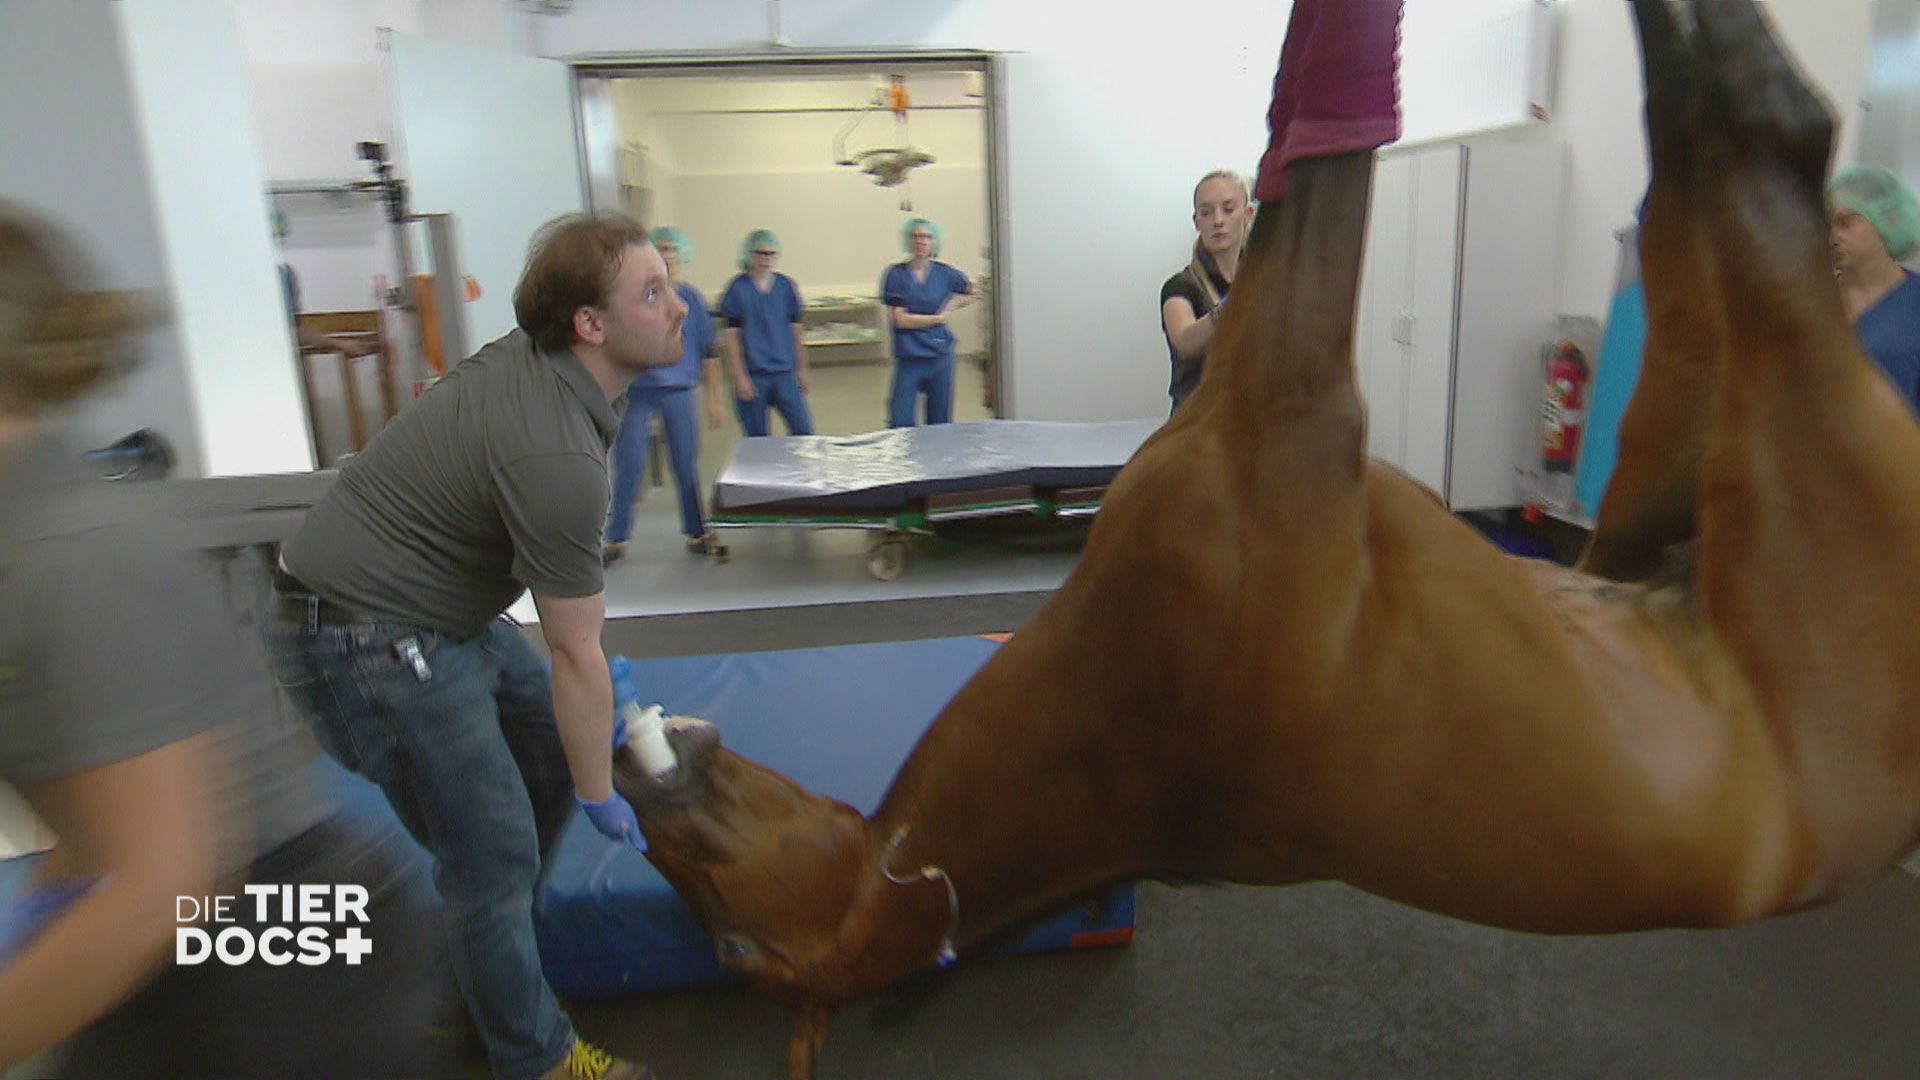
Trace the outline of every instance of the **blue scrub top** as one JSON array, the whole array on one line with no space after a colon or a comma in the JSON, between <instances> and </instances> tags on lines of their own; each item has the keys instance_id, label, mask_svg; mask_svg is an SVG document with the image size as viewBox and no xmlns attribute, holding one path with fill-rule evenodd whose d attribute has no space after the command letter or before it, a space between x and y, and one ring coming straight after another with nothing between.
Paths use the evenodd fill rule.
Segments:
<instances>
[{"instance_id":1,"label":"blue scrub top","mask_svg":"<svg viewBox=\"0 0 1920 1080\"><path fill-rule=\"evenodd\" d=\"M779 374L795 370L798 361L791 326L802 321L803 307L797 287L788 275L774 272L768 292L762 293L745 272L737 275L727 287L720 310L729 327L741 330L748 374Z\"/></svg>"},{"instance_id":2,"label":"blue scrub top","mask_svg":"<svg viewBox=\"0 0 1920 1080\"><path fill-rule=\"evenodd\" d=\"M699 385L704 360L713 353L714 331L710 312L699 290L688 282L675 285L675 291L687 307L683 331L684 351L681 359L673 365L645 370L629 387L629 396L643 390L684 389Z\"/></svg>"},{"instance_id":3,"label":"blue scrub top","mask_svg":"<svg viewBox=\"0 0 1920 1080\"><path fill-rule=\"evenodd\" d=\"M912 315L936 315L951 295L970 293L971 286L965 274L949 264L935 260L930 261L925 281L917 281L907 261L889 267L882 282L883 302L887 308L902 308ZM949 325L942 324L914 329L893 328L894 354L900 360L930 360L951 357L955 346L955 338Z\"/></svg>"},{"instance_id":4,"label":"blue scrub top","mask_svg":"<svg viewBox=\"0 0 1920 1080\"><path fill-rule=\"evenodd\" d=\"M1862 348L1879 366L1916 411L1920 411L1920 278L1906 271L1903 282L1858 317L1854 328Z\"/></svg>"}]
</instances>

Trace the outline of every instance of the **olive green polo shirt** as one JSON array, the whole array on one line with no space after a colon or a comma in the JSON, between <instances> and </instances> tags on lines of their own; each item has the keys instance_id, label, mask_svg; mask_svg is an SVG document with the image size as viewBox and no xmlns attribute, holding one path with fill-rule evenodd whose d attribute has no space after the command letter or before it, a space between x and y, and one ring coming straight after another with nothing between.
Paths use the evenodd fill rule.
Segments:
<instances>
[{"instance_id":1,"label":"olive green polo shirt","mask_svg":"<svg viewBox=\"0 0 1920 1080\"><path fill-rule=\"evenodd\" d=\"M304 747L278 713L259 647L247 648L217 565L173 536L169 522L138 516L126 505L124 486L105 482L83 465L81 444L56 435L22 457L0 461L0 634L0 782L20 787L66 778L202 734L215 761L208 788L221 819L234 827L220 865L235 870L321 820L326 806L307 784Z\"/></svg>"},{"instance_id":2,"label":"olive green polo shirt","mask_svg":"<svg viewBox=\"0 0 1920 1080\"><path fill-rule=\"evenodd\" d=\"M282 551L287 570L321 597L369 615L426 627L463 639L481 632L525 590L561 598L592 596L603 590L602 535L610 497L608 457L620 414L572 352L547 353L518 329L489 344L446 374L344 466L337 481Z\"/></svg>"}]
</instances>

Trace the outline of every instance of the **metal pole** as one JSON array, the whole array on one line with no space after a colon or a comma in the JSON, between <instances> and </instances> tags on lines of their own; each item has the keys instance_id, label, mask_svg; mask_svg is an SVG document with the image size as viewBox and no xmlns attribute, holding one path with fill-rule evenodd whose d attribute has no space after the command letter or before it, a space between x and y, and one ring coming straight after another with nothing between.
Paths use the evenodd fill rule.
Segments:
<instances>
[{"instance_id":1,"label":"metal pole","mask_svg":"<svg viewBox=\"0 0 1920 1080\"><path fill-rule=\"evenodd\" d=\"M463 316L465 299L464 280L457 255L454 218L449 212L418 215L428 226L431 251L436 308L444 363L449 370L469 354Z\"/></svg>"}]
</instances>

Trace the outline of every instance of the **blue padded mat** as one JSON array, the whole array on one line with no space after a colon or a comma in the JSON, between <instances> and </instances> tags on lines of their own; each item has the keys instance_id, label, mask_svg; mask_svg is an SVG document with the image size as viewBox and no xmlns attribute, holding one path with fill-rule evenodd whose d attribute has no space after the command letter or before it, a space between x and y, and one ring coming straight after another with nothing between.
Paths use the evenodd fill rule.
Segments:
<instances>
[{"instance_id":1,"label":"blue padded mat","mask_svg":"<svg viewBox=\"0 0 1920 1080\"><path fill-rule=\"evenodd\" d=\"M729 748L783 771L807 787L871 812L926 725L998 646L986 638L959 638L752 654L631 661L644 700L717 723ZM560 839L535 909L536 932L547 977L558 994L582 998L707 986L734 980L716 962L709 937L677 895L643 856L602 838L579 814ZM1134 902L1132 886L1119 887L1100 900L1035 925L997 951L1004 953L1046 952L1090 945L1124 944L1132 936ZM377 788L322 755L312 766L316 782L349 814L389 822L393 814ZM5 912L36 858L0 859L0 913Z\"/></svg>"},{"instance_id":2,"label":"blue padded mat","mask_svg":"<svg viewBox=\"0 0 1920 1080\"><path fill-rule=\"evenodd\" d=\"M0 859L0 917L4 917L18 892L24 885L41 855L34 854Z\"/></svg>"},{"instance_id":3,"label":"blue padded mat","mask_svg":"<svg viewBox=\"0 0 1920 1080\"><path fill-rule=\"evenodd\" d=\"M985 638L956 638L762 653L631 661L643 702L660 702L668 712L699 716L717 724L729 749L780 770L806 787L871 813L917 740L938 712L999 646ZM734 980L715 960L710 940L693 915L643 855L606 840L578 818L560 841L536 908L536 930L548 981L564 997L583 998L710 985ZM1107 897L1035 925L1000 951L1015 954L1126 942L1135 918L1132 886L1114 889Z\"/></svg>"}]
</instances>

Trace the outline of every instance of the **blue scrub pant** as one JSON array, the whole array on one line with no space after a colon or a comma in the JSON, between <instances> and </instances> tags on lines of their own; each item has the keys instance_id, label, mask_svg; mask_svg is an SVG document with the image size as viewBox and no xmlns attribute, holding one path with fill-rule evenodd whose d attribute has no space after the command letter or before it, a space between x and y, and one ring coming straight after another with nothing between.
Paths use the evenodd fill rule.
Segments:
<instances>
[{"instance_id":1,"label":"blue scrub pant","mask_svg":"<svg viewBox=\"0 0 1920 1080\"><path fill-rule=\"evenodd\" d=\"M925 424L951 423L955 365L954 355L949 353L940 357L928 359L897 359L888 408L888 426L893 427L915 426L915 415L919 397L925 395Z\"/></svg>"},{"instance_id":2,"label":"blue scrub pant","mask_svg":"<svg viewBox=\"0 0 1920 1080\"><path fill-rule=\"evenodd\" d=\"M679 502L683 534L694 538L706 532L700 503L697 464L698 432L694 389L690 388L636 388L628 392L628 405L614 447L612 500L606 530L607 543L624 543L630 535L633 509L646 469L646 454L652 415L658 413L662 418Z\"/></svg>"},{"instance_id":3,"label":"blue scrub pant","mask_svg":"<svg viewBox=\"0 0 1920 1080\"><path fill-rule=\"evenodd\" d=\"M768 413L770 408L778 412L791 435L814 435L813 421L804 395L799 386L797 373L789 371L777 373L750 373L749 378L757 394L751 402L735 399L736 409L744 432L749 438L769 435Z\"/></svg>"}]
</instances>

